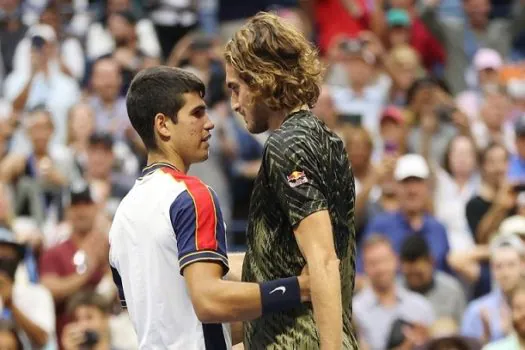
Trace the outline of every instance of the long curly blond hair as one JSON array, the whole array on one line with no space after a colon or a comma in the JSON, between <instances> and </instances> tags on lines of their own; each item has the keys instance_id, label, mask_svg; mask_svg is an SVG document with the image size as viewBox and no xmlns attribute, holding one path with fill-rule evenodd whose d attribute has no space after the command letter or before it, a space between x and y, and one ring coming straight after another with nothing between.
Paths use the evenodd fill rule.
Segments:
<instances>
[{"instance_id":1,"label":"long curly blond hair","mask_svg":"<svg viewBox=\"0 0 525 350\"><path fill-rule=\"evenodd\" d=\"M225 48L224 57L227 64L231 65L243 81L249 86L255 100L259 98L270 108L274 110L291 110L305 104L311 108L315 105L320 93L320 86L322 82L324 69L319 59L317 51L309 41L290 24L271 13L261 12L251 18L243 27L236 32Z\"/></svg>"}]
</instances>

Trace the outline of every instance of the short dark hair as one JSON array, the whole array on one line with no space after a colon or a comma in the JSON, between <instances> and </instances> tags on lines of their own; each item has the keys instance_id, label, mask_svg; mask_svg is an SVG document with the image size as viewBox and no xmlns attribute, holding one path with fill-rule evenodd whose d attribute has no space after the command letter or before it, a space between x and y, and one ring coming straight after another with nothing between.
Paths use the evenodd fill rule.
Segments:
<instances>
[{"instance_id":1,"label":"short dark hair","mask_svg":"<svg viewBox=\"0 0 525 350\"><path fill-rule=\"evenodd\" d=\"M403 241L400 253L400 257L401 261L406 262L414 262L420 259L426 259L431 257L429 247L425 239L421 235L417 234L411 234Z\"/></svg>"},{"instance_id":2,"label":"short dark hair","mask_svg":"<svg viewBox=\"0 0 525 350\"><path fill-rule=\"evenodd\" d=\"M93 291L90 290L86 291L82 291L72 296L67 305L67 313L72 316L78 308L84 306L94 307L98 309L105 314L109 314L110 310L110 306L107 300L101 295Z\"/></svg>"},{"instance_id":3,"label":"short dark hair","mask_svg":"<svg viewBox=\"0 0 525 350\"><path fill-rule=\"evenodd\" d=\"M175 122L179 110L184 106L185 102L183 94L188 93L197 93L203 98L205 94L205 86L203 82L192 73L178 68L163 66L159 66L151 68L145 69L138 73L132 81L127 93L126 102L128 114L132 125L139 135L148 150L157 150L158 146L155 140L154 123L154 119L157 114L161 113L169 117Z\"/></svg>"}]
</instances>

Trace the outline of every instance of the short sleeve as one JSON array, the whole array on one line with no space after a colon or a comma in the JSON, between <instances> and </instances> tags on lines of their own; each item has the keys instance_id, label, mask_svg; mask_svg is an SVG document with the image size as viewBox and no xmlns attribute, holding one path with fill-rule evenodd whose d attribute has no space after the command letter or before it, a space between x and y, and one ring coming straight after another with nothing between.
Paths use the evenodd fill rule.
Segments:
<instances>
[{"instance_id":1,"label":"short sleeve","mask_svg":"<svg viewBox=\"0 0 525 350\"><path fill-rule=\"evenodd\" d=\"M321 158L321 145L312 145L308 144L305 137L295 134L295 137L281 135L277 136L272 135L268 140L263 160L264 170L268 179L271 190L277 195L279 204L292 227L296 226L305 218L315 212L327 209L325 181L323 172L319 165Z\"/></svg>"},{"instance_id":2,"label":"short sleeve","mask_svg":"<svg viewBox=\"0 0 525 350\"><path fill-rule=\"evenodd\" d=\"M48 275L60 275L60 270L61 272L60 265L61 267L60 261L55 253L54 249L44 252L40 259L39 266L39 273L41 277Z\"/></svg>"},{"instance_id":3,"label":"short sleeve","mask_svg":"<svg viewBox=\"0 0 525 350\"><path fill-rule=\"evenodd\" d=\"M224 275L229 269L227 255L225 227L221 210L215 193L202 183L200 186L189 188L178 196L173 202L170 208L170 217L175 236L177 243L180 272L183 273L183 269L194 262L204 261L215 262L222 265Z\"/></svg>"}]
</instances>

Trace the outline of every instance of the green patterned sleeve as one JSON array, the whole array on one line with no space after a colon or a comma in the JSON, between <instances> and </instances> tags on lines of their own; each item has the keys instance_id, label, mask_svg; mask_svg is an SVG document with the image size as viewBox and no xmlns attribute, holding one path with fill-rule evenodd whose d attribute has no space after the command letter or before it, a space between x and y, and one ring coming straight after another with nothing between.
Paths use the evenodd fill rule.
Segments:
<instances>
[{"instance_id":1,"label":"green patterned sleeve","mask_svg":"<svg viewBox=\"0 0 525 350\"><path fill-rule=\"evenodd\" d=\"M297 131L272 135L268 141L263 161L267 177L271 188L277 195L280 206L287 217L292 227L296 227L302 220L311 214L328 208L325 192L326 188L320 163L322 161L320 145L315 143L312 137Z\"/></svg>"}]
</instances>

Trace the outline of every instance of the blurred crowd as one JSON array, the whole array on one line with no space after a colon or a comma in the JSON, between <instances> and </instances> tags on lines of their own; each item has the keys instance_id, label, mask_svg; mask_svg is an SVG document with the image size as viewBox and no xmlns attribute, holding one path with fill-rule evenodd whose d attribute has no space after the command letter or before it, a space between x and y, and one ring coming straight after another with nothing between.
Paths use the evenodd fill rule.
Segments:
<instances>
[{"instance_id":1,"label":"blurred crowd","mask_svg":"<svg viewBox=\"0 0 525 350\"><path fill-rule=\"evenodd\" d=\"M229 249L242 251L252 185L259 168L266 135L250 135L241 117L232 112L224 82L223 45L247 18L262 10L273 11L293 25L318 47L326 68L326 78L314 112L345 142L356 181L357 279L353 303L355 323L362 349L525 349L525 286L522 280L525 268L525 0L118 0L2 0L0 4L0 349L137 349L137 340L127 314L121 307L109 272L107 234L116 208L146 163L144 147L128 120L124 92L135 74L144 68L162 64L188 69L201 78L207 86L206 101L215 126L208 161L194 166L189 171L213 187L218 194L228 228Z\"/></svg>"}]
</instances>

